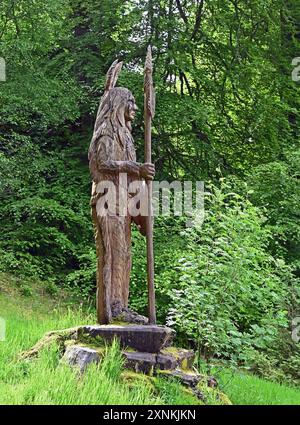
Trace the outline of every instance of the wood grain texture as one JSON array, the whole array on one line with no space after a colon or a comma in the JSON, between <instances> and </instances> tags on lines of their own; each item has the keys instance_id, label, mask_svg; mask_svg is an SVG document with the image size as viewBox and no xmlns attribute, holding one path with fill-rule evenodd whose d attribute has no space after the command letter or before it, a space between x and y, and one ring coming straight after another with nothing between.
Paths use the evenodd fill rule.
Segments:
<instances>
[{"instance_id":1,"label":"wood grain texture","mask_svg":"<svg viewBox=\"0 0 300 425\"><path fill-rule=\"evenodd\" d=\"M108 181L114 183L118 197L120 186L119 177L120 173L127 173L127 188L131 181L140 179L140 163L136 162L136 155L133 138L131 132L132 111L136 109L135 100L131 92L125 88L114 88L121 65L114 63L108 72L105 92L100 104L94 128L94 132L89 151L89 165L93 180L91 204L92 208L92 217L94 225L97 256L97 300L98 322L102 324L110 323L113 317L117 316L128 307L129 288L131 264L131 227L132 217L119 215L119 204L114 212L110 212L104 216L100 214L98 206L104 194L99 192L98 187L101 182Z\"/></svg>"}]
</instances>

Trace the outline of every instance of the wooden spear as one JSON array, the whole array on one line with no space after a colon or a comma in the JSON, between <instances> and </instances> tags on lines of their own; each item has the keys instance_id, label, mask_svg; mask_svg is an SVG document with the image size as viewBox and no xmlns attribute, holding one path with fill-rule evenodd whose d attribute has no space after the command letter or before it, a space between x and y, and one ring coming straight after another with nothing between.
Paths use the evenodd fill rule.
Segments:
<instances>
[{"instance_id":1,"label":"wooden spear","mask_svg":"<svg viewBox=\"0 0 300 425\"><path fill-rule=\"evenodd\" d=\"M144 107L145 129L145 163L152 163L152 120L155 114L155 93L153 83L153 71L152 54L151 45L148 48L144 72L144 94L145 98ZM151 179L146 181L147 186L148 206L147 210L146 225L147 251L147 269L148 291L148 300L149 324L156 324L155 290L154 283L154 266L153 243L153 223L152 200L152 183Z\"/></svg>"}]
</instances>

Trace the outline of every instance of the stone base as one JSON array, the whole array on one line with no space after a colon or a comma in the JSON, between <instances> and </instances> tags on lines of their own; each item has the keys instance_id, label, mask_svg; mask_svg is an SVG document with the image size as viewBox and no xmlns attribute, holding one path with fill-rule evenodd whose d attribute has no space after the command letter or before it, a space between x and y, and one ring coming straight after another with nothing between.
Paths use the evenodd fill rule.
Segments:
<instances>
[{"instance_id":1,"label":"stone base","mask_svg":"<svg viewBox=\"0 0 300 425\"><path fill-rule=\"evenodd\" d=\"M162 349L171 345L175 336L175 332L171 329L165 326L143 325L113 325L100 325L79 327L77 333L77 338L81 341L89 343L95 341L106 343L111 343L115 337L119 340L121 348L130 348L141 352L154 353L159 353Z\"/></svg>"},{"instance_id":2,"label":"stone base","mask_svg":"<svg viewBox=\"0 0 300 425\"><path fill-rule=\"evenodd\" d=\"M191 350L177 349L174 347L170 347L158 353L151 353L135 351L121 351L125 361L124 364L125 368L141 373L149 375L155 374L158 370L177 371L179 370L184 371L192 368L194 358L194 354ZM63 359L66 362L72 366L76 366L83 372L90 363L98 363L104 354L105 350L98 347L86 346L78 344L67 344Z\"/></svg>"},{"instance_id":3,"label":"stone base","mask_svg":"<svg viewBox=\"0 0 300 425\"><path fill-rule=\"evenodd\" d=\"M20 355L20 359L27 360L37 357L41 351L55 342L63 356L62 361L77 368L82 374L89 365L99 363L107 351L105 346L111 343L115 338L119 341L124 359L124 365L131 373L135 372L147 375L161 375L175 379L187 387L195 396L204 401L202 386L216 391L223 404L230 404L230 400L216 389L217 383L213 377L205 377L196 372L193 367L194 353L190 350L180 349L170 346L176 333L171 329L163 326L141 325L124 324L85 326L49 332L33 347ZM156 380L150 377L146 379Z\"/></svg>"},{"instance_id":4,"label":"stone base","mask_svg":"<svg viewBox=\"0 0 300 425\"><path fill-rule=\"evenodd\" d=\"M192 368L194 359L194 355L193 351L171 347L175 333L172 329L164 326L126 324L122 325L113 324L111 325L104 325L86 326L78 327L75 338L71 341L65 343L65 350L64 359L71 365L77 365L83 371L90 362L98 362L103 353L103 348L106 344L110 344L115 338L119 341L125 361L125 367L134 371L146 374L152 374L159 370L187 370Z\"/></svg>"},{"instance_id":5,"label":"stone base","mask_svg":"<svg viewBox=\"0 0 300 425\"><path fill-rule=\"evenodd\" d=\"M173 370L178 369L186 370L193 367L192 366L194 359L194 353L189 350L178 349L174 347L169 347L156 354L137 352L128 352L124 351L123 354L126 360L125 367L134 371L148 374L152 374L158 370Z\"/></svg>"},{"instance_id":6,"label":"stone base","mask_svg":"<svg viewBox=\"0 0 300 425\"><path fill-rule=\"evenodd\" d=\"M158 353L150 353L135 351L121 351L124 358L124 367L137 373L141 373L152 376L160 374L168 378L176 379L181 384L190 388L193 394L204 402L204 397L202 391L198 388L198 384L203 381L203 377L192 369L194 357L193 351L169 347L162 350ZM105 352L104 348L86 346L78 344L66 343L66 349L62 360L72 366L76 366L82 374L91 363L99 363ZM207 380L206 385L213 387L214 386L209 384Z\"/></svg>"}]
</instances>

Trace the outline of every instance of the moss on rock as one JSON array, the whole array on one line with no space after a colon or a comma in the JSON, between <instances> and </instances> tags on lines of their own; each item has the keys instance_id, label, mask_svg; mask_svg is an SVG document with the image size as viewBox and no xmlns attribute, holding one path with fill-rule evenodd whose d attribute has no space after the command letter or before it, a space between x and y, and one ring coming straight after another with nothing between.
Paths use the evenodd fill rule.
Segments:
<instances>
[{"instance_id":1,"label":"moss on rock","mask_svg":"<svg viewBox=\"0 0 300 425\"><path fill-rule=\"evenodd\" d=\"M60 351L64 351L65 343L68 340L77 339L77 335L78 327L74 327L76 328L71 328L63 330L53 331L47 333L30 349L21 353L20 358L21 360L25 360L37 357L41 351L55 344L57 345Z\"/></svg>"}]
</instances>

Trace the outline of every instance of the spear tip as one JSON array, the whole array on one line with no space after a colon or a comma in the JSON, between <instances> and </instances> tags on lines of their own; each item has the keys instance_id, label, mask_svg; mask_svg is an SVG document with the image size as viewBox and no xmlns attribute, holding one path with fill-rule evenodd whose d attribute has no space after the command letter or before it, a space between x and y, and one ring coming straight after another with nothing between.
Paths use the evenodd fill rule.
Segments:
<instances>
[{"instance_id":1,"label":"spear tip","mask_svg":"<svg viewBox=\"0 0 300 425\"><path fill-rule=\"evenodd\" d=\"M147 51L147 53L145 65L145 71L150 70L151 72L153 68L152 55L152 49L151 45L149 45Z\"/></svg>"},{"instance_id":2,"label":"spear tip","mask_svg":"<svg viewBox=\"0 0 300 425\"><path fill-rule=\"evenodd\" d=\"M154 119L155 111L155 92L153 84L153 68L152 53L152 49L150 45L148 47L145 65L144 72L145 79L144 80L145 103L145 110L150 117Z\"/></svg>"}]
</instances>

